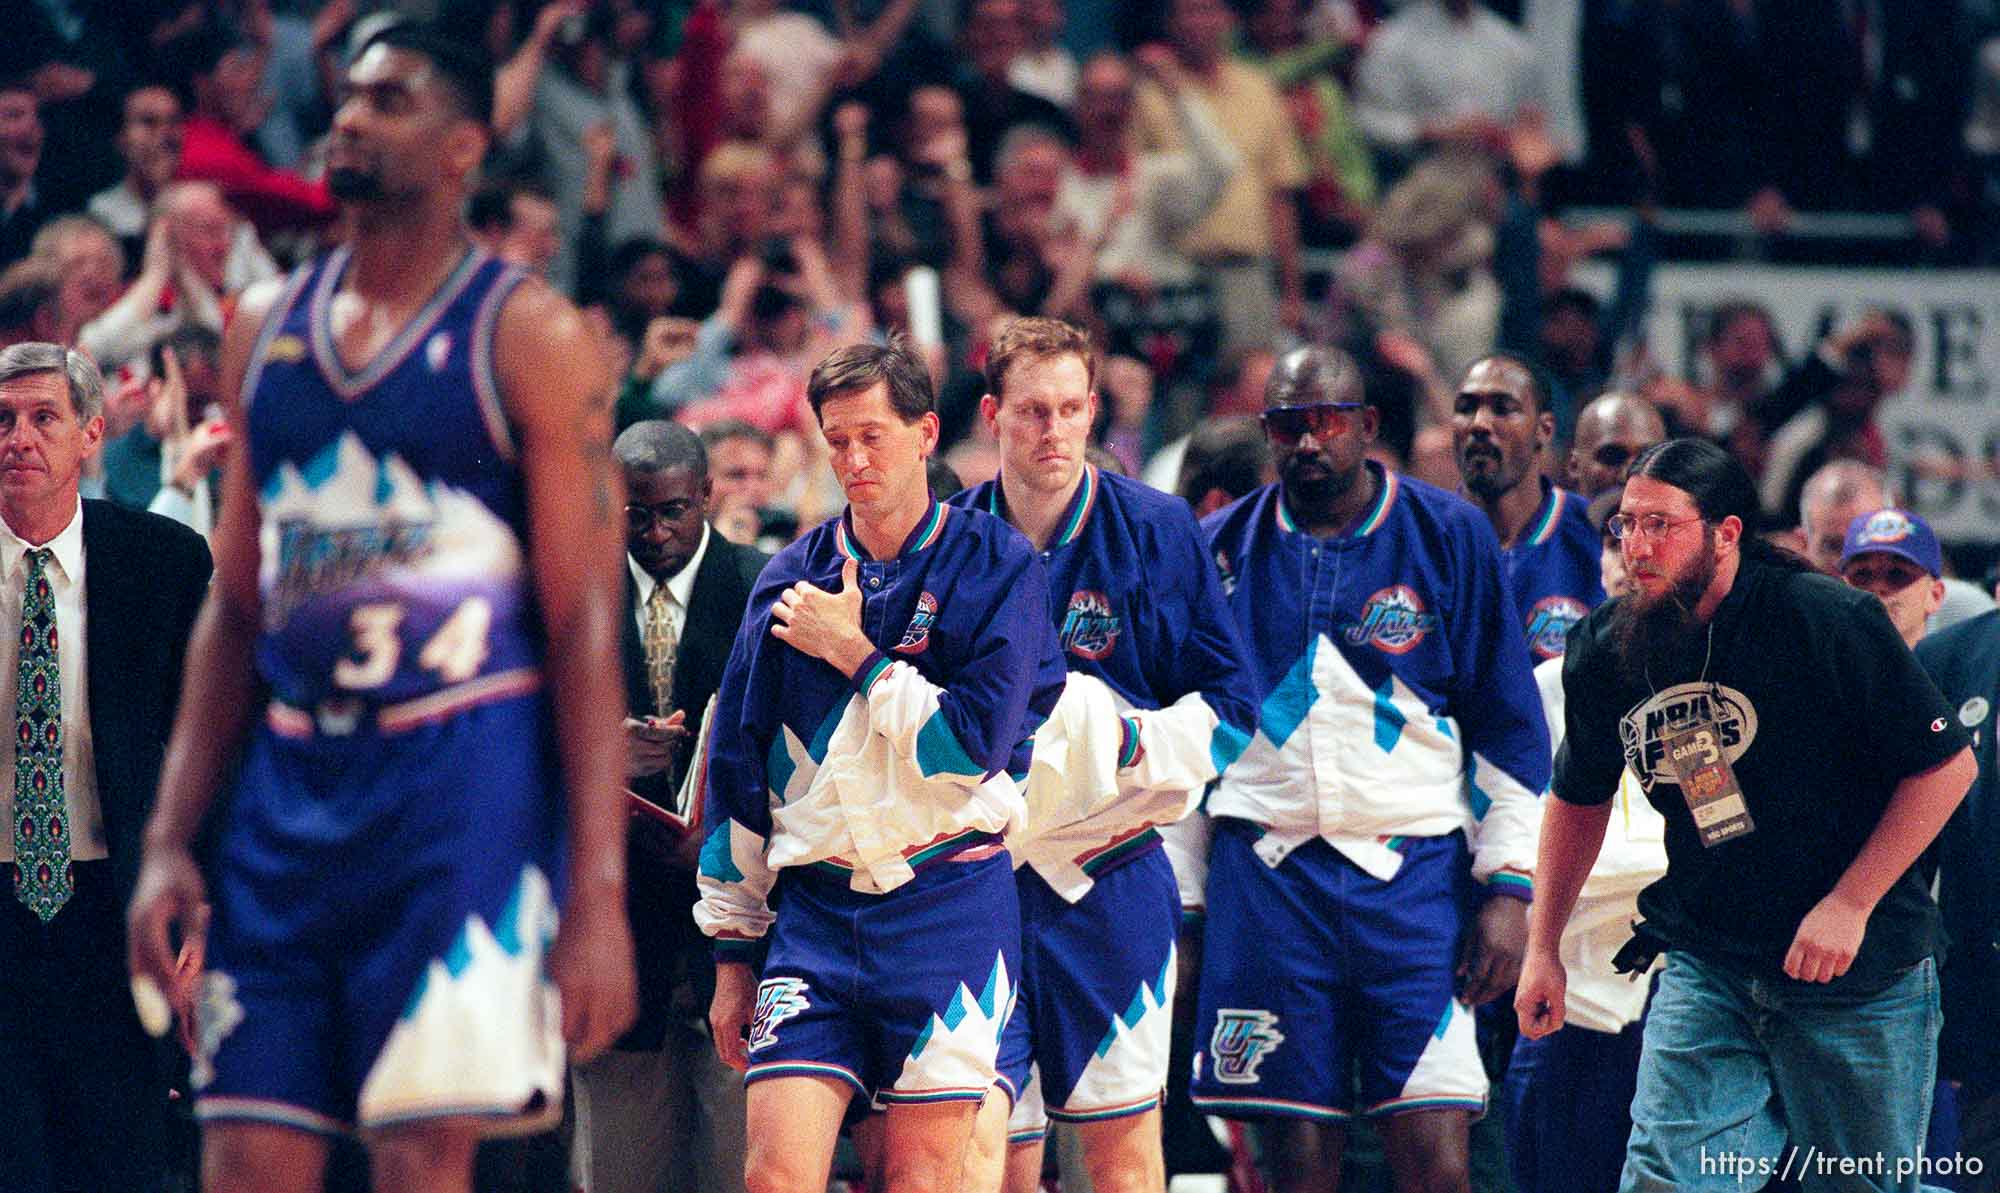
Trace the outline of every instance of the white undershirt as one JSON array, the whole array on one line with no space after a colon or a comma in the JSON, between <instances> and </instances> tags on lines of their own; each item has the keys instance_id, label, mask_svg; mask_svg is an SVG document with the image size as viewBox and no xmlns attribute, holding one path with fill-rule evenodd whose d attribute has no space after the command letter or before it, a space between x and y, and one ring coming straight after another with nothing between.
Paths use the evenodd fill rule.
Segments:
<instances>
[{"instance_id":1,"label":"white undershirt","mask_svg":"<svg viewBox=\"0 0 2000 1193\"><path fill-rule=\"evenodd\" d=\"M704 559L711 532L708 524L704 521L701 540L695 552L678 572L667 580L669 614L674 640L678 642L683 632L694 580ZM638 588L634 614L643 643L646 628L646 609L658 582L628 553L628 566Z\"/></svg>"}]
</instances>

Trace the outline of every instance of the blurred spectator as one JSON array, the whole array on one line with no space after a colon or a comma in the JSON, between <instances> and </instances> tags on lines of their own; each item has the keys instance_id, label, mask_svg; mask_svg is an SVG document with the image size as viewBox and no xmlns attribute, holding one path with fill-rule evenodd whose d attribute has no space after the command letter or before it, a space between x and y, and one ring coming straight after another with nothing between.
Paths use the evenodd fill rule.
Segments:
<instances>
[{"instance_id":1,"label":"blurred spectator","mask_svg":"<svg viewBox=\"0 0 2000 1193\"><path fill-rule=\"evenodd\" d=\"M78 344L108 370L133 363L143 372L145 359L154 347L187 322L197 323L219 333L224 322L224 305L237 291L229 285L227 268L238 217L223 200L221 189L211 182L183 182L170 185L157 200L138 277L112 305L82 329Z\"/></svg>"},{"instance_id":2,"label":"blurred spectator","mask_svg":"<svg viewBox=\"0 0 2000 1193\"><path fill-rule=\"evenodd\" d=\"M1886 508L1857 516L1848 526L1836 573L1849 585L1877 596L1905 644L1913 648L1926 636L1930 619L1939 611L1944 595L1942 552L1935 534L1923 518L1900 509Z\"/></svg>"},{"instance_id":3,"label":"blurred spectator","mask_svg":"<svg viewBox=\"0 0 2000 1193\"><path fill-rule=\"evenodd\" d=\"M1886 448L1872 415L1881 402L1901 392L1910 380L1915 332L1906 315L1872 309L1828 337L1794 369L1768 403L1773 415L1786 419L1770 439L1766 470L1760 480L1760 497L1768 513L1788 524L1797 522L1799 490L1809 475L1830 459L1852 458L1878 468L1886 464Z\"/></svg>"},{"instance_id":4,"label":"blurred spectator","mask_svg":"<svg viewBox=\"0 0 2000 1193\"><path fill-rule=\"evenodd\" d=\"M972 193L964 182L968 168L962 159L946 167L946 198L954 229L954 254L947 296L965 322L981 328L1008 313L1060 317L1075 313L1087 287L1091 262L1072 229L1057 227L1053 214L1062 179L1069 166L1068 148L1059 137L1037 126L1024 126L1009 133L999 150L992 201L983 215L967 216Z\"/></svg>"},{"instance_id":5,"label":"blurred spectator","mask_svg":"<svg viewBox=\"0 0 2000 1193\"><path fill-rule=\"evenodd\" d=\"M1572 436L1577 409L1610 383L1619 345L1638 325L1648 305L1657 248L1650 172L1641 172L1640 201L1628 225L1605 220L1573 229L1544 213L1544 177L1557 163L1559 153L1541 116L1530 113L1517 122L1507 141L1515 183L1497 232L1494 269L1502 294L1498 347L1527 359L1541 370L1556 423L1556 444L1566 444ZM1568 283L1573 263L1595 252L1619 249L1618 275L1609 305L1602 304L1593 293Z\"/></svg>"},{"instance_id":6,"label":"blurred spectator","mask_svg":"<svg viewBox=\"0 0 2000 1193\"><path fill-rule=\"evenodd\" d=\"M1480 155L1458 152L1427 158L1392 188L1370 222L1363 242L1343 257L1336 271L1328 311L1339 338L1359 342L1380 331L1412 337L1429 355L1439 376L1458 376L1494 344L1500 313L1500 294L1490 269L1497 185L1490 162Z\"/></svg>"},{"instance_id":7,"label":"blurred spectator","mask_svg":"<svg viewBox=\"0 0 2000 1193\"><path fill-rule=\"evenodd\" d=\"M614 331L636 345L653 320L667 316L674 307L679 291L670 251L663 242L645 237L622 242L612 250L606 268L602 297L608 308Z\"/></svg>"},{"instance_id":8,"label":"blurred spectator","mask_svg":"<svg viewBox=\"0 0 2000 1193\"><path fill-rule=\"evenodd\" d=\"M62 279L59 269L53 261L31 255L0 271L0 349L24 342L46 342L63 343L60 298Z\"/></svg>"},{"instance_id":9,"label":"blurred spectator","mask_svg":"<svg viewBox=\"0 0 2000 1193\"><path fill-rule=\"evenodd\" d=\"M300 169L312 141L330 120L329 92L322 87L319 57L323 47L318 38L319 15L327 8L337 9L350 0L338 4L309 0L245 0L246 29L265 54L260 103L267 113L251 135L261 156L272 165L286 169Z\"/></svg>"},{"instance_id":10,"label":"blurred spectator","mask_svg":"<svg viewBox=\"0 0 2000 1193\"><path fill-rule=\"evenodd\" d=\"M50 212L74 211L89 193L115 177L118 164L110 146L117 124L118 97L129 85L132 63L143 60L144 48L138 35L153 17L154 3L111 3L100 0L49 0L0 5L0 83L10 79L35 94L47 143L61 148L61 154L47 156L37 184L38 199ZM0 265L9 257L0 252Z\"/></svg>"},{"instance_id":11,"label":"blurred spectator","mask_svg":"<svg viewBox=\"0 0 2000 1193\"><path fill-rule=\"evenodd\" d=\"M1066 111L1048 100L1018 89L1009 80L1010 67L1026 46L1020 0L971 0L960 39L965 56L953 85L962 100L969 162L975 178L982 186L995 180L996 162L1005 135L1020 125L1036 125L1065 142L1074 141L1075 127Z\"/></svg>"},{"instance_id":12,"label":"blurred spectator","mask_svg":"<svg viewBox=\"0 0 2000 1193\"><path fill-rule=\"evenodd\" d=\"M1568 454L1564 483L1587 498L1593 498L1622 484L1629 464L1642 450L1667 439L1664 423L1657 409L1644 398L1616 391L1595 398L1578 413L1573 444Z\"/></svg>"},{"instance_id":13,"label":"blurred spectator","mask_svg":"<svg viewBox=\"0 0 2000 1193\"><path fill-rule=\"evenodd\" d=\"M36 93L25 80L8 81L0 78L0 268L28 255L36 231L53 214L39 198L35 180L43 149L44 135Z\"/></svg>"},{"instance_id":14,"label":"blurred spectator","mask_svg":"<svg viewBox=\"0 0 2000 1193\"><path fill-rule=\"evenodd\" d=\"M228 425L223 421L220 385L220 337L208 328L191 324L178 329L160 345L148 390L149 401L145 418L105 446L103 466L106 498L134 508L149 509L206 534L212 527L215 507L212 474L219 466L230 441Z\"/></svg>"},{"instance_id":15,"label":"blurred spectator","mask_svg":"<svg viewBox=\"0 0 2000 1193\"><path fill-rule=\"evenodd\" d=\"M1502 152L1513 127L1530 113L1547 109L1534 47L1521 32L1475 0L1412 0L1375 29L1359 62L1356 82L1357 118L1374 145L1392 161L1405 165L1424 149L1446 145Z\"/></svg>"},{"instance_id":16,"label":"blurred spectator","mask_svg":"<svg viewBox=\"0 0 2000 1193\"><path fill-rule=\"evenodd\" d=\"M724 63L724 89L755 88L765 127L761 139L766 146L783 155L815 124L824 106L844 52L842 43L811 15L787 8L777 0L733 0L729 14L734 36L732 51Z\"/></svg>"},{"instance_id":17,"label":"blurred spectator","mask_svg":"<svg viewBox=\"0 0 2000 1193\"><path fill-rule=\"evenodd\" d=\"M153 205L179 169L184 133L184 122L179 97L168 87L144 84L126 95L117 146L127 170L123 180L91 197L88 211L123 241L126 253L135 257L143 253L146 227ZM236 220L225 272L228 289L238 290L261 278L276 276L277 268L248 221Z\"/></svg>"},{"instance_id":18,"label":"blurred spectator","mask_svg":"<svg viewBox=\"0 0 2000 1193\"><path fill-rule=\"evenodd\" d=\"M1353 47L1342 38L1309 34L1306 7L1301 0L1259 0L1250 10L1245 24L1250 60L1260 65L1280 91L1307 162L1308 180L1299 198L1302 241L1308 245L1345 247L1358 238L1379 195L1374 165L1340 73Z\"/></svg>"},{"instance_id":19,"label":"blurred spectator","mask_svg":"<svg viewBox=\"0 0 2000 1193\"><path fill-rule=\"evenodd\" d=\"M1978 45L1971 99L1962 138L1970 169L1969 194L1980 216L1975 235L1981 265L1992 265L2000 255L2000 37L1989 37Z\"/></svg>"},{"instance_id":20,"label":"blurred spectator","mask_svg":"<svg viewBox=\"0 0 2000 1193\"><path fill-rule=\"evenodd\" d=\"M1084 68L1077 111L1081 140L1071 168L1064 173L1054 206L1055 222L1071 228L1091 257L1091 301L1103 323L1106 351L1140 357L1150 366L1161 393L1185 384L1200 385L1216 350L1221 322L1213 293L1196 265L1178 247L1179 239L1200 223L1219 200L1242 161L1199 92L1189 85L1172 53L1155 46L1142 48L1133 59L1172 101L1185 149L1178 152L1132 152L1133 71L1124 58L1107 52L1094 57Z\"/></svg>"},{"instance_id":21,"label":"blurred spectator","mask_svg":"<svg viewBox=\"0 0 2000 1193\"><path fill-rule=\"evenodd\" d=\"M552 60L535 80L533 106L509 148L527 153L534 177L555 200L562 228L561 246L548 271L552 285L572 291L578 282L578 253L592 168L591 128L608 125L612 146L603 230L604 243L615 244L634 237L661 237L665 231L659 166L650 129L631 94L629 64L615 45L616 18L608 7L590 7L578 18L571 12L544 36Z\"/></svg>"},{"instance_id":22,"label":"blurred spectator","mask_svg":"<svg viewBox=\"0 0 2000 1193\"><path fill-rule=\"evenodd\" d=\"M669 242L673 247L673 267L681 288L672 313L700 319L714 312L720 300L723 280L735 260L758 249L769 234L780 193L781 172L769 152L758 145L730 144L711 153L701 166L699 221L691 231L676 230Z\"/></svg>"},{"instance_id":23,"label":"blurred spectator","mask_svg":"<svg viewBox=\"0 0 2000 1193\"><path fill-rule=\"evenodd\" d=\"M1662 411L1670 420L1670 434L1695 434L1723 443L1755 479L1764 475L1769 436L1797 410L1783 410L1776 400L1782 350L1774 318L1762 304L1746 299L1731 299L1718 304L1709 317L1701 348L1704 376L1702 385L1664 388Z\"/></svg>"},{"instance_id":24,"label":"blurred spectator","mask_svg":"<svg viewBox=\"0 0 2000 1193\"><path fill-rule=\"evenodd\" d=\"M90 198L88 210L137 252L142 246L145 224L153 202L178 172L184 135L184 115L179 98L172 89L162 85L143 85L126 94L123 104L123 118L115 145L126 167L122 181Z\"/></svg>"},{"instance_id":25,"label":"blurred spectator","mask_svg":"<svg viewBox=\"0 0 2000 1193\"><path fill-rule=\"evenodd\" d=\"M61 281L59 303L61 344L73 346L82 326L99 316L118 296L124 279L125 258L115 238L96 220L83 214L59 217L43 226L34 240L31 255L53 261Z\"/></svg>"},{"instance_id":26,"label":"blurred spectator","mask_svg":"<svg viewBox=\"0 0 2000 1193\"><path fill-rule=\"evenodd\" d=\"M1250 415L1240 414L1207 419L1189 436L1174 491L1187 500L1200 519L1254 490L1276 480L1275 464L1260 422Z\"/></svg>"},{"instance_id":27,"label":"blurred spectator","mask_svg":"<svg viewBox=\"0 0 2000 1193\"><path fill-rule=\"evenodd\" d=\"M1180 492L1179 480L1184 470L1186 454L1192 449L1194 435L1211 422L1243 416L1256 417L1262 413L1264 388L1277 358L1268 348L1247 348L1225 355L1211 377L1194 430L1166 443L1148 459L1141 476L1146 483L1163 491ZM1260 423L1258 434L1261 442L1262 432Z\"/></svg>"},{"instance_id":28,"label":"blurred spectator","mask_svg":"<svg viewBox=\"0 0 2000 1193\"><path fill-rule=\"evenodd\" d=\"M1183 239L1180 246L1207 273L1223 317L1223 347L1274 346L1271 338L1282 330L1298 331L1306 316L1303 265L1294 194L1307 183L1305 161L1275 86L1253 67L1228 57L1236 19L1223 0L1171 0L1167 12L1171 47L1189 78L1188 86L1203 97L1245 163L1205 221ZM1160 86L1148 82L1137 93L1137 140L1141 151L1171 151L1184 149L1182 119Z\"/></svg>"},{"instance_id":29,"label":"blurred spectator","mask_svg":"<svg viewBox=\"0 0 2000 1193\"><path fill-rule=\"evenodd\" d=\"M529 184L503 180L483 185L468 201L467 222L474 239L496 256L545 278L563 243L555 201L545 192Z\"/></svg>"},{"instance_id":30,"label":"blurred spectator","mask_svg":"<svg viewBox=\"0 0 2000 1193\"><path fill-rule=\"evenodd\" d=\"M706 425L699 434L709 453L711 486L709 517L717 530L738 543L782 546L790 542L798 530L798 519L790 511L776 507L772 470L777 445L771 435L741 420L725 418Z\"/></svg>"},{"instance_id":31,"label":"blurred spectator","mask_svg":"<svg viewBox=\"0 0 2000 1193\"><path fill-rule=\"evenodd\" d=\"M1079 78L1078 63L1071 51L1058 40L1064 32L1066 17L1065 0L1021 0L1023 45L1009 67L1009 81L1018 90L1040 97L1066 110L1073 109L1078 98Z\"/></svg>"},{"instance_id":32,"label":"blurred spectator","mask_svg":"<svg viewBox=\"0 0 2000 1193\"><path fill-rule=\"evenodd\" d=\"M246 137L263 119L265 109L261 94L262 60L253 47L228 35L214 22L206 22L163 48L160 56L176 74L186 112L177 178L217 183L224 198L266 235L282 230L314 227L333 219L337 207L323 182L310 182L296 174L271 168L246 144Z\"/></svg>"},{"instance_id":33,"label":"blurred spectator","mask_svg":"<svg viewBox=\"0 0 2000 1193\"><path fill-rule=\"evenodd\" d=\"M871 242L877 255L888 254L943 268L952 254L952 191L970 184L962 103L956 92L944 86L923 86L911 91L901 134L900 157L884 153L873 156L866 164L865 187ZM963 167L964 177L954 177L952 171Z\"/></svg>"}]
</instances>

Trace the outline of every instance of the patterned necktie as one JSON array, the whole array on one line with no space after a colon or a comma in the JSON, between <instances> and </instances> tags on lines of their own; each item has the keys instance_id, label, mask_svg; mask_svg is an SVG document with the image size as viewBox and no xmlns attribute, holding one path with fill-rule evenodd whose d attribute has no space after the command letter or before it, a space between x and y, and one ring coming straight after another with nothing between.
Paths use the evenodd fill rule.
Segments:
<instances>
[{"instance_id":1,"label":"patterned necktie","mask_svg":"<svg viewBox=\"0 0 2000 1193\"><path fill-rule=\"evenodd\" d=\"M63 735L55 606L46 567L52 553L46 548L30 550L22 603L17 685L13 844L16 862L16 897L47 924L73 894L70 847L62 765Z\"/></svg>"},{"instance_id":2,"label":"patterned necktie","mask_svg":"<svg viewBox=\"0 0 2000 1193\"><path fill-rule=\"evenodd\" d=\"M672 620L673 599L665 583L657 583L646 604L644 642L650 685L657 714L665 716L671 709L672 677L678 644L678 634Z\"/></svg>"}]
</instances>

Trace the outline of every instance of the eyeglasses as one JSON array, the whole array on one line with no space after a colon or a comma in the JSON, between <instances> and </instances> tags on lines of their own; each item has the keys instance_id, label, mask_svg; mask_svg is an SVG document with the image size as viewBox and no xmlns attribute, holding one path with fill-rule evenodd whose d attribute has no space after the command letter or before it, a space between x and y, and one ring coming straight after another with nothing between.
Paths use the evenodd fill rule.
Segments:
<instances>
[{"instance_id":1,"label":"eyeglasses","mask_svg":"<svg viewBox=\"0 0 2000 1193\"><path fill-rule=\"evenodd\" d=\"M656 520L671 524L677 523L686 517L694 503L687 500L675 500L658 505L628 504L624 507L628 530L635 534L648 532Z\"/></svg>"},{"instance_id":2,"label":"eyeglasses","mask_svg":"<svg viewBox=\"0 0 2000 1193\"><path fill-rule=\"evenodd\" d=\"M1636 516L1619 512L1607 520L1606 527L1614 538L1621 540L1636 538L1660 539L1671 529L1680 525L1705 520L1699 516L1671 520L1661 513L1652 513Z\"/></svg>"},{"instance_id":3,"label":"eyeglasses","mask_svg":"<svg viewBox=\"0 0 2000 1193\"><path fill-rule=\"evenodd\" d=\"M1322 440L1345 434L1357 425L1359 412L1365 407L1360 401L1276 407L1264 411L1261 416L1264 425L1271 437L1282 444L1293 444L1309 432Z\"/></svg>"}]
</instances>

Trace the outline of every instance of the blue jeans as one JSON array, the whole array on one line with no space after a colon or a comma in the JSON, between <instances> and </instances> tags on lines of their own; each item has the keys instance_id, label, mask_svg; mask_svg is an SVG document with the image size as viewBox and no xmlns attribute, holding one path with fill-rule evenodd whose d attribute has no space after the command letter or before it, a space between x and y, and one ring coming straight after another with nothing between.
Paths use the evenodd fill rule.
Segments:
<instances>
[{"instance_id":1,"label":"blue jeans","mask_svg":"<svg viewBox=\"0 0 2000 1193\"><path fill-rule=\"evenodd\" d=\"M1677 951L1670 953L1649 1010L1632 1116L1633 1126L1621 1183L1622 1193L1755 1190L1787 1170L1807 1190L1916 1190L1934 1083L1940 1019L1935 961L1928 959L1904 971L1880 992L1858 994L1764 978L1746 978Z\"/></svg>"},{"instance_id":2,"label":"blue jeans","mask_svg":"<svg viewBox=\"0 0 2000 1193\"><path fill-rule=\"evenodd\" d=\"M1640 1056L1643 1024L1635 1022L1616 1035L1571 1025L1539 1041L1522 1037L1516 1043L1501 1090L1510 1172L1520 1193L1609 1193L1617 1189L1631 1126L1630 1113Z\"/></svg>"}]
</instances>

